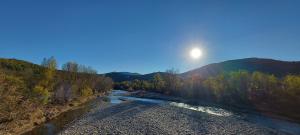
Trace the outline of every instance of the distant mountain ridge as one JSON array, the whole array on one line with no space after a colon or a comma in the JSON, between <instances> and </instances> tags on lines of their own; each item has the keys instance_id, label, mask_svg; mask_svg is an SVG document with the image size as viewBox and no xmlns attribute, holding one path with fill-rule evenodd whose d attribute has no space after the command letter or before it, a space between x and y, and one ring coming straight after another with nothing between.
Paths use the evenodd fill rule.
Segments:
<instances>
[{"instance_id":1,"label":"distant mountain ridge","mask_svg":"<svg viewBox=\"0 0 300 135\"><path fill-rule=\"evenodd\" d=\"M266 73L273 74L276 76L281 77L288 74L300 74L300 61L283 61L271 59L259 58L246 58L242 59L230 60L218 63L209 64L205 66L189 71L180 74L181 77L186 78L193 76L199 76L202 78L206 78L217 75L223 72L227 72L243 70L250 72L252 72L257 71ZM124 81L130 81L135 79L144 80L148 80L152 79L155 74L158 73L163 74L167 74L164 72L158 72L142 75L142 74L123 72L113 72L105 74L105 75L112 78L113 80L117 82Z\"/></svg>"},{"instance_id":2,"label":"distant mountain ridge","mask_svg":"<svg viewBox=\"0 0 300 135\"><path fill-rule=\"evenodd\" d=\"M140 80L151 80L154 76L156 73L165 74L164 72L157 72L146 74L142 75L144 74L133 73L127 72L109 72L111 73L106 73L105 76L108 77L112 78L115 82L130 81L137 79Z\"/></svg>"},{"instance_id":3,"label":"distant mountain ridge","mask_svg":"<svg viewBox=\"0 0 300 135\"><path fill-rule=\"evenodd\" d=\"M243 59L230 60L218 63L209 64L205 66L192 70L180 74L181 77L185 78L193 76L200 76L201 78L205 78L217 75L223 72L227 72L243 70L251 72L258 71L266 73L273 74L279 77L289 74L296 74L300 75L300 61L283 61L271 59L257 58L246 58ZM143 80L151 80L156 73L163 75L168 74L164 72L156 72L147 74L143 74L127 72L111 72L103 75L112 78L116 82L127 81L131 81L136 79ZM42 68L38 65L30 62L14 59L6 59L0 58L0 69L4 70L8 68L17 70L21 71L24 69L30 68L37 69ZM14 65L17 63L19 66Z\"/></svg>"},{"instance_id":4,"label":"distant mountain ridge","mask_svg":"<svg viewBox=\"0 0 300 135\"><path fill-rule=\"evenodd\" d=\"M261 72L272 74L276 76L281 77L288 74L300 74L300 61L283 61L270 59L256 58L244 58L246 59L241 59L225 61L223 62L210 64L181 74L181 76L185 77L194 76L199 76L203 78L208 78L206 77L214 76L223 72L229 72L233 71L244 70L250 72L258 71Z\"/></svg>"}]
</instances>

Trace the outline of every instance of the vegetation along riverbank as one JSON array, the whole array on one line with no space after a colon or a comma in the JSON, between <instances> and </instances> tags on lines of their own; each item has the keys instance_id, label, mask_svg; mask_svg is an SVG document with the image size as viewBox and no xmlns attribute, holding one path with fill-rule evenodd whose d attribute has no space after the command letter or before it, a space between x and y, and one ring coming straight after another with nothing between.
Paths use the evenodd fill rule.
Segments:
<instances>
[{"instance_id":1,"label":"vegetation along riverbank","mask_svg":"<svg viewBox=\"0 0 300 135\"><path fill-rule=\"evenodd\" d=\"M45 58L40 65L33 64L25 61L10 59L0 59L0 134L19 134L25 132L42 123L53 118L63 112L75 108L89 100L110 90L111 90L113 83L111 79L101 75L97 75L95 70L90 67L80 65L75 62L68 62L62 66L62 70L57 70L57 63L54 57Z\"/></svg>"},{"instance_id":2,"label":"vegetation along riverbank","mask_svg":"<svg viewBox=\"0 0 300 135\"><path fill-rule=\"evenodd\" d=\"M131 91L138 90L143 90L176 96L196 103L204 102L227 106L231 108L235 108L251 110L267 114L268 115L290 120L300 122L300 108L298 107L300 103L300 69L299 71L300 62L292 62L267 59L253 58L249 58L245 59L233 60L219 63L210 64L206 66L181 74L177 71L173 69L161 72L143 75L128 74L124 75L120 73L109 74L113 80L123 80L115 83L115 89L122 89Z\"/></svg>"}]
</instances>

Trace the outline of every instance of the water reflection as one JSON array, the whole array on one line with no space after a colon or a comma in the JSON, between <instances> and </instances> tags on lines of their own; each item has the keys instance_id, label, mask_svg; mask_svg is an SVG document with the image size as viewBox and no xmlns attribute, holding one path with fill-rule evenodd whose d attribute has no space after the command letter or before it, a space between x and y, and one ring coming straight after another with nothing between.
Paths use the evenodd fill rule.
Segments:
<instances>
[{"instance_id":1,"label":"water reflection","mask_svg":"<svg viewBox=\"0 0 300 135\"><path fill-rule=\"evenodd\" d=\"M81 116L87 112L91 109L96 107L101 100L99 98L88 102L84 104L82 108L80 108L73 110L68 111L61 114L57 117L35 128L31 131L25 133L22 135L54 135L56 134L63 129L65 125L66 125L75 119Z\"/></svg>"},{"instance_id":2,"label":"water reflection","mask_svg":"<svg viewBox=\"0 0 300 135\"><path fill-rule=\"evenodd\" d=\"M231 116L232 114L232 113L223 109L219 108L211 107L197 106L193 106L183 103L171 102L162 100L145 98L141 98L126 96L126 93L129 93L121 90L120 90L114 90L109 98L111 99L111 103L117 104L122 102L125 100L140 101L150 103L160 104L161 103L169 103L170 105L182 108L198 111L214 115L221 116Z\"/></svg>"},{"instance_id":3,"label":"water reflection","mask_svg":"<svg viewBox=\"0 0 300 135\"><path fill-rule=\"evenodd\" d=\"M153 103L157 104L162 103L168 102L167 101L155 99L143 98L134 97L130 96L127 96L128 92L120 90L113 90L111 94L108 96L110 100L110 103L114 104L118 104L122 102L130 100L131 101L140 101L149 103Z\"/></svg>"},{"instance_id":4,"label":"water reflection","mask_svg":"<svg viewBox=\"0 0 300 135\"><path fill-rule=\"evenodd\" d=\"M122 102L124 101L120 99L124 96L125 96L125 94L129 92L125 91L119 90L113 90L108 97L110 99L110 103L114 104L118 104Z\"/></svg>"},{"instance_id":5,"label":"water reflection","mask_svg":"<svg viewBox=\"0 0 300 135\"><path fill-rule=\"evenodd\" d=\"M159 103L163 103L167 102L163 100L151 99L143 98L129 97L120 97L122 98L118 98L122 100L127 100L140 101L150 103L161 104Z\"/></svg>"},{"instance_id":6,"label":"water reflection","mask_svg":"<svg viewBox=\"0 0 300 135\"><path fill-rule=\"evenodd\" d=\"M232 114L232 113L223 109L211 107L196 106L192 106L184 103L181 103L171 102L170 105L182 108L198 111L203 112L214 115L221 116L231 116Z\"/></svg>"}]
</instances>

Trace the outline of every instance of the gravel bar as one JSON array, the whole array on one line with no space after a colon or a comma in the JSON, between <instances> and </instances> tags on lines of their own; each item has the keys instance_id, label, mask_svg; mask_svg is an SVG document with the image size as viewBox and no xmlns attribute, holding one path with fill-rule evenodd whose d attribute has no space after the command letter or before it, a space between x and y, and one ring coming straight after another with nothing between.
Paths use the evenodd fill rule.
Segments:
<instances>
[{"instance_id":1,"label":"gravel bar","mask_svg":"<svg viewBox=\"0 0 300 135\"><path fill-rule=\"evenodd\" d=\"M77 120L67 125L65 129L58 134L63 135L96 135L101 134L105 135L107 134L130 135L141 135L145 134L150 135L163 135L161 134L170 135L202 135L206 134L215 135L231 135L235 134L244 135L266 135L287 134L253 123L249 122L240 117L234 115L230 116L218 116L177 107L171 106L168 104L155 104L138 101L127 101L122 103L105 108L97 109L88 113Z\"/></svg>"}]
</instances>

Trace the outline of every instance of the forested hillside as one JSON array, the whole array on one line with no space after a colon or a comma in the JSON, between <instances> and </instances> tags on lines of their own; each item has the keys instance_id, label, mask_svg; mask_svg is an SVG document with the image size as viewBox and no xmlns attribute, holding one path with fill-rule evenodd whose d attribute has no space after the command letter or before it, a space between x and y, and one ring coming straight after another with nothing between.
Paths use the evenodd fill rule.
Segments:
<instances>
[{"instance_id":1,"label":"forested hillside","mask_svg":"<svg viewBox=\"0 0 300 135\"><path fill-rule=\"evenodd\" d=\"M57 64L55 59L53 57L43 60L41 66L24 61L13 59L0 59L0 131L12 132L11 129L30 127L30 124L36 124L55 115L67 106L72 106L76 103L80 103L94 95L105 92L111 89L113 83L110 78L99 75L96 74L96 70L73 62L69 62L63 65L62 70L57 70Z\"/></svg>"}]
</instances>

